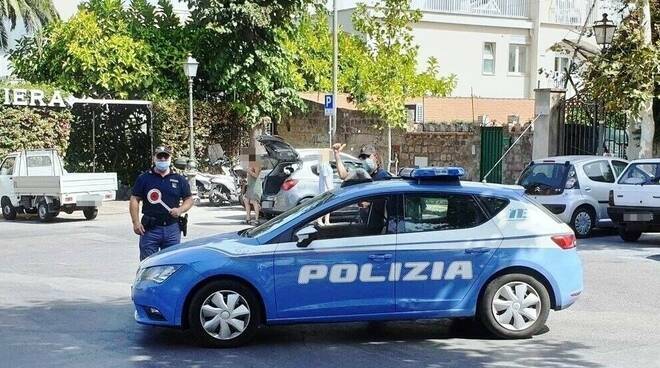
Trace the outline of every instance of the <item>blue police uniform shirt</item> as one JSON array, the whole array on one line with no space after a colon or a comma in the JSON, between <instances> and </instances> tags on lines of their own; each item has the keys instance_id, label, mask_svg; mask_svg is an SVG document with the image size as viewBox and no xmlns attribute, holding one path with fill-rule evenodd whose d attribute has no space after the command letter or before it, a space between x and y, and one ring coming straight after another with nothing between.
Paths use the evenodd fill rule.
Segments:
<instances>
[{"instance_id":1,"label":"blue police uniform shirt","mask_svg":"<svg viewBox=\"0 0 660 368\"><path fill-rule=\"evenodd\" d=\"M378 168L376 172L375 173L371 175L373 181L386 180L391 179L391 175L388 172L381 168Z\"/></svg>"},{"instance_id":2,"label":"blue police uniform shirt","mask_svg":"<svg viewBox=\"0 0 660 368\"><path fill-rule=\"evenodd\" d=\"M191 191L189 183L185 177L177 173L171 171L167 176L162 176L151 168L150 170L140 175L137 180L132 190L132 195L139 197L143 200L142 213L148 216L162 218L169 215L169 211L159 203L155 204L151 204L147 198L147 193L153 189L158 189L161 193L161 201L171 208L179 208L181 200L191 196Z\"/></svg>"}]
</instances>

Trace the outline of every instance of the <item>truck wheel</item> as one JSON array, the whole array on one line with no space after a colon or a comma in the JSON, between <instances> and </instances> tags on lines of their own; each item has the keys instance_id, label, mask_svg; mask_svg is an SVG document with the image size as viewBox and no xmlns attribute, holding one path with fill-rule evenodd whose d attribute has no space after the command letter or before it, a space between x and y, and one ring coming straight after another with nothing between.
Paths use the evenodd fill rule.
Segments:
<instances>
[{"instance_id":1,"label":"truck wheel","mask_svg":"<svg viewBox=\"0 0 660 368\"><path fill-rule=\"evenodd\" d=\"M37 210L37 214L41 222L46 222L52 219L53 215L49 212L48 205L45 201L41 201L38 205Z\"/></svg>"},{"instance_id":2,"label":"truck wheel","mask_svg":"<svg viewBox=\"0 0 660 368\"><path fill-rule=\"evenodd\" d=\"M627 230L624 228L620 228L619 230L619 234L622 239L626 242L637 242L643 233L640 231L635 231Z\"/></svg>"},{"instance_id":3,"label":"truck wheel","mask_svg":"<svg viewBox=\"0 0 660 368\"><path fill-rule=\"evenodd\" d=\"M84 215L87 220L93 220L97 217L98 213L98 209L94 207L92 208L87 208L83 209L83 211Z\"/></svg>"},{"instance_id":4,"label":"truck wheel","mask_svg":"<svg viewBox=\"0 0 660 368\"><path fill-rule=\"evenodd\" d=\"M484 293L479 302L478 309L479 318L486 328L498 337L514 339L528 338L539 332L544 326L548 316L550 307L550 300L548 292L542 283L530 275L522 274L506 274L491 281L487 286Z\"/></svg>"},{"instance_id":5,"label":"truck wheel","mask_svg":"<svg viewBox=\"0 0 660 368\"><path fill-rule=\"evenodd\" d=\"M11 221L16 219L17 213L16 209L15 208L8 199L4 199L2 202L2 214L5 220Z\"/></svg>"},{"instance_id":6,"label":"truck wheel","mask_svg":"<svg viewBox=\"0 0 660 368\"><path fill-rule=\"evenodd\" d=\"M571 219L570 226L574 231L577 238L586 238L590 237L594 226L596 222L596 215L594 210L589 206L579 206L575 211Z\"/></svg>"},{"instance_id":7,"label":"truck wheel","mask_svg":"<svg viewBox=\"0 0 660 368\"><path fill-rule=\"evenodd\" d=\"M191 300L188 312L188 320L191 331L199 341L206 346L225 348L243 345L250 341L255 334L261 319L261 311L258 298L251 289L240 283L232 280L219 280L208 284L195 293Z\"/></svg>"}]
</instances>

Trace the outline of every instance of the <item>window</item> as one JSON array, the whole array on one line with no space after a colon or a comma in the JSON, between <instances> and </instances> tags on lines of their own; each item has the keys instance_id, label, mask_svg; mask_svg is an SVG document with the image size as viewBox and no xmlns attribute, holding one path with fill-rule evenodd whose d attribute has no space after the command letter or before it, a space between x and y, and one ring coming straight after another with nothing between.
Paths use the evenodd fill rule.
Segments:
<instances>
[{"instance_id":1,"label":"window","mask_svg":"<svg viewBox=\"0 0 660 368\"><path fill-rule=\"evenodd\" d=\"M395 222L393 217L395 210L393 203L388 197L374 197L363 199L342 207L323 214L317 219L307 225L315 225L318 232L315 240L321 240L382 235L395 233ZM330 224L321 223L326 214L330 214Z\"/></svg>"},{"instance_id":2,"label":"window","mask_svg":"<svg viewBox=\"0 0 660 368\"><path fill-rule=\"evenodd\" d=\"M485 42L483 48L482 71L483 74L495 75L496 45L494 42Z\"/></svg>"},{"instance_id":3,"label":"window","mask_svg":"<svg viewBox=\"0 0 660 368\"><path fill-rule=\"evenodd\" d=\"M495 216L505 208L509 205L509 201L505 199L492 197L481 197L481 202L484 204L491 216Z\"/></svg>"},{"instance_id":4,"label":"window","mask_svg":"<svg viewBox=\"0 0 660 368\"><path fill-rule=\"evenodd\" d=\"M598 182L613 183L615 180L615 178L608 161L603 160L583 165L583 169L586 175L592 180Z\"/></svg>"},{"instance_id":5,"label":"window","mask_svg":"<svg viewBox=\"0 0 660 368\"><path fill-rule=\"evenodd\" d=\"M619 184L633 184L656 185L660 184L660 163L655 163L643 164L631 164L625 172L621 176L619 180Z\"/></svg>"},{"instance_id":6,"label":"window","mask_svg":"<svg viewBox=\"0 0 660 368\"><path fill-rule=\"evenodd\" d=\"M612 161L612 163L616 177L619 177L623 171L624 171L628 164L622 161Z\"/></svg>"},{"instance_id":7,"label":"window","mask_svg":"<svg viewBox=\"0 0 660 368\"><path fill-rule=\"evenodd\" d=\"M52 166L52 162L50 156L30 156L28 157L27 158L27 167L29 168L46 167L50 167Z\"/></svg>"},{"instance_id":8,"label":"window","mask_svg":"<svg viewBox=\"0 0 660 368\"><path fill-rule=\"evenodd\" d=\"M462 195L446 194L448 195L431 195L423 196L409 195L405 197L404 206L404 222L403 231L407 233L463 229L475 227L485 222L487 218L472 196Z\"/></svg>"},{"instance_id":9,"label":"window","mask_svg":"<svg viewBox=\"0 0 660 368\"><path fill-rule=\"evenodd\" d=\"M0 175L13 175L14 168L15 162L15 158L13 157L8 157L2 164L2 166L0 166Z\"/></svg>"},{"instance_id":10,"label":"window","mask_svg":"<svg viewBox=\"0 0 660 368\"><path fill-rule=\"evenodd\" d=\"M527 72L526 68L527 50L527 46L525 45L509 44L509 72L512 73L523 74Z\"/></svg>"},{"instance_id":11,"label":"window","mask_svg":"<svg viewBox=\"0 0 660 368\"><path fill-rule=\"evenodd\" d=\"M558 73L561 75L565 74L569 66L569 59L570 58L557 56L554 60L554 71Z\"/></svg>"}]
</instances>

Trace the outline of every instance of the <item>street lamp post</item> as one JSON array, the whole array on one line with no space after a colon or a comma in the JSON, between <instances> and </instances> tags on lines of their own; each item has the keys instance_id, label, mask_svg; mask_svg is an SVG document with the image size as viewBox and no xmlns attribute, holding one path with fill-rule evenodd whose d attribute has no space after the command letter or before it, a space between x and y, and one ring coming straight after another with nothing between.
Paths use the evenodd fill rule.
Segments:
<instances>
[{"instance_id":1,"label":"street lamp post","mask_svg":"<svg viewBox=\"0 0 660 368\"><path fill-rule=\"evenodd\" d=\"M601 20L595 21L592 27L596 41L598 45L602 46L602 50L605 51L608 46L611 45L616 27L616 25L612 21L608 19L608 14L604 13Z\"/></svg>"},{"instance_id":2,"label":"street lamp post","mask_svg":"<svg viewBox=\"0 0 660 368\"><path fill-rule=\"evenodd\" d=\"M183 67L184 73L188 79L189 95L189 158L187 164L188 177L190 184L192 193L196 196L197 194L195 179L195 173L196 165L194 149L194 135L193 112L193 80L196 76L199 63L195 60L189 52L186 60L183 63Z\"/></svg>"}]
</instances>

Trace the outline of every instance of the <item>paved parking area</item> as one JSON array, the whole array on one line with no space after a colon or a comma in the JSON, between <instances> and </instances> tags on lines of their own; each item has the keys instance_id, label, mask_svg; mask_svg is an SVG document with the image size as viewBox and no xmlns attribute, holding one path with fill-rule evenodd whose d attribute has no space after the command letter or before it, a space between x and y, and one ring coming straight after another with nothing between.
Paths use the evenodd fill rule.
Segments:
<instances>
[{"instance_id":1,"label":"paved parking area","mask_svg":"<svg viewBox=\"0 0 660 368\"><path fill-rule=\"evenodd\" d=\"M151 328L135 324L129 292L138 263L137 237L132 233L126 202L114 202L102 208L97 220L89 222L79 213L64 216L46 225L29 218L13 222L0 221L0 366L7 367L311 367L331 366L390 367L660 367L660 235L645 235L638 244L625 244L609 232L602 232L592 239L578 242L585 269L585 292L577 304L566 311L550 314L547 331L529 340L507 341L492 339L474 325L443 320L418 322L364 323L271 327L262 329L255 343L239 349L225 350L202 349L191 344L187 334L174 330ZM243 214L239 208L196 207L191 214L190 238L240 229Z\"/></svg>"}]
</instances>

